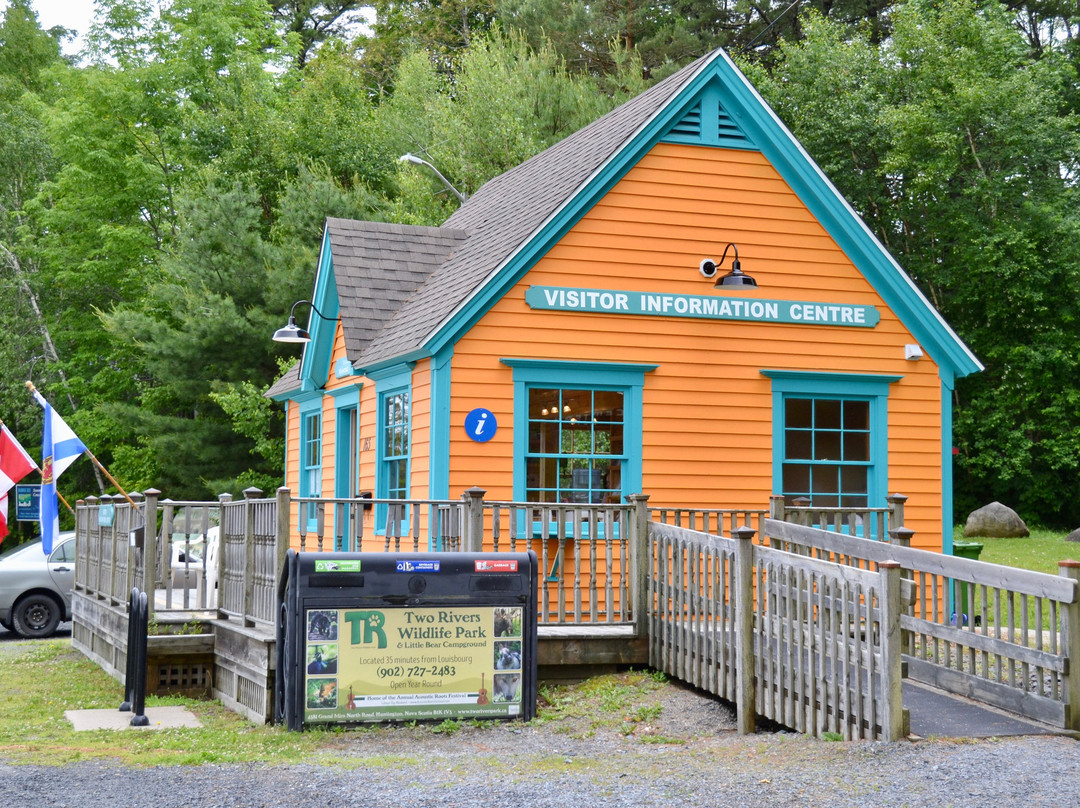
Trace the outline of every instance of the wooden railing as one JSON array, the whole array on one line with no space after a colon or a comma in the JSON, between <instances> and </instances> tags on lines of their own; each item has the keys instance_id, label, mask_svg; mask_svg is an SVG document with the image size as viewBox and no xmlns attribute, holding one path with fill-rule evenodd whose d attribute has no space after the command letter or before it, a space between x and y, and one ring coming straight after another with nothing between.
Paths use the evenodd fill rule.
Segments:
<instances>
[{"instance_id":1,"label":"wooden railing","mask_svg":"<svg viewBox=\"0 0 1080 808\"><path fill-rule=\"evenodd\" d=\"M899 739L907 732L901 698L900 618L903 600L899 566L882 563L878 572L860 570L753 544L754 529L740 527L731 538L654 522L648 524L650 553L648 602L650 647L650 665L735 703L739 733L753 732L758 715L809 734L836 733L845 738Z\"/></svg>"},{"instance_id":2,"label":"wooden railing","mask_svg":"<svg viewBox=\"0 0 1080 808\"><path fill-rule=\"evenodd\" d=\"M767 510L698 508L674 506L649 507L650 518L654 521L708 534L731 536L739 528L748 526L760 534L762 520L770 514Z\"/></svg>"},{"instance_id":3,"label":"wooden railing","mask_svg":"<svg viewBox=\"0 0 1080 808\"><path fill-rule=\"evenodd\" d=\"M904 574L916 587L917 597L902 617L904 658L911 678L1059 727L1080 731L1080 596L1078 592L1080 565L1071 560L1061 563L1059 577L911 548L898 543L888 544L775 520L766 520L764 541L771 545L861 570L875 570L886 561L899 563Z\"/></svg>"},{"instance_id":4,"label":"wooden railing","mask_svg":"<svg viewBox=\"0 0 1080 808\"><path fill-rule=\"evenodd\" d=\"M540 623L567 625L634 623L632 536L644 537L644 531L636 531L636 519L641 518L634 504L550 504L483 500L484 491L475 487L463 493L461 500L333 499L296 497L279 500L299 534L300 551L353 552L478 552L484 549L500 552L535 552L542 572L538 597Z\"/></svg>"},{"instance_id":5,"label":"wooden railing","mask_svg":"<svg viewBox=\"0 0 1080 808\"><path fill-rule=\"evenodd\" d=\"M783 496L770 497L769 517L773 519L882 542L904 543L905 539L909 545L912 533L904 525L904 508L908 498L900 493L886 496L886 507L813 507L807 499L796 499L793 504L788 504ZM754 527L760 531L760 524Z\"/></svg>"}]
</instances>

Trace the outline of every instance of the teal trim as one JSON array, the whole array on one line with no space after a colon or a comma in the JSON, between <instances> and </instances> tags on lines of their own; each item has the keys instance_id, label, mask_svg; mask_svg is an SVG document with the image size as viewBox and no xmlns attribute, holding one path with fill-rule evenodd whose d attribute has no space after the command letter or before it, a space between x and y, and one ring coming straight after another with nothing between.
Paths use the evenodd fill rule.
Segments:
<instances>
[{"instance_id":1,"label":"teal trim","mask_svg":"<svg viewBox=\"0 0 1080 808\"><path fill-rule=\"evenodd\" d=\"M514 426L513 495L515 501L524 501L526 493L526 458L528 447L528 388L535 386L554 386L566 388L620 390L624 396L624 453L626 466L621 479L621 493L623 497L640 492L642 485L642 438L644 374L656 369L658 365L622 363L503 358L502 363L513 368L514 406Z\"/></svg>"},{"instance_id":2,"label":"teal trim","mask_svg":"<svg viewBox=\"0 0 1080 808\"><path fill-rule=\"evenodd\" d=\"M428 495L430 499L449 499L449 469L451 424L450 417L453 345L444 349L431 360L431 413L429 459L429 491Z\"/></svg>"},{"instance_id":3,"label":"teal trim","mask_svg":"<svg viewBox=\"0 0 1080 808\"><path fill-rule=\"evenodd\" d=\"M888 385L901 380L904 376L883 374L866 374L837 372L801 371L761 369L760 374L773 380L773 389L785 392L814 394L824 392L837 395L860 395L865 396L888 395Z\"/></svg>"},{"instance_id":4,"label":"teal trim","mask_svg":"<svg viewBox=\"0 0 1080 808\"><path fill-rule=\"evenodd\" d=\"M389 374L396 373L399 368L404 365L411 367L417 362L432 355L429 351L423 349L396 356L390 359L375 363L362 369L357 369L357 373L372 379L383 377Z\"/></svg>"},{"instance_id":5,"label":"teal trim","mask_svg":"<svg viewBox=\"0 0 1080 808\"><path fill-rule=\"evenodd\" d=\"M364 384L359 384L338 388L331 390L325 391L326 395L330 396L335 402L334 406L339 408L346 406L357 406L359 402L359 394Z\"/></svg>"},{"instance_id":6,"label":"teal trim","mask_svg":"<svg viewBox=\"0 0 1080 808\"><path fill-rule=\"evenodd\" d=\"M754 142L745 136L737 121L721 106L718 81L713 80L703 91L699 100L682 114L660 140L665 142L749 150L759 150Z\"/></svg>"},{"instance_id":7,"label":"teal trim","mask_svg":"<svg viewBox=\"0 0 1080 808\"><path fill-rule=\"evenodd\" d=\"M386 416L386 398L405 393L408 397L406 422L408 429L408 449L405 461L406 466L405 479L411 482L412 428L412 417L413 403L411 394L413 365L409 363L399 363L394 366L385 368L369 377L376 382L376 444L375 497L383 500L389 497L390 485L386 468L387 459L386 454L385 432L387 427ZM386 504L377 504L375 508L376 533L382 535L385 531L385 525L387 508Z\"/></svg>"},{"instance_id":8,"label":"teal trim","mask_svg":"<svg viewBox=\"0 0 1080 808\"><path fill-rule=\"evenodd\" d=\"M539 232L508 258L491 279L434 331L424 347L431 354L462 337L551 247L651 149L712 85L718 93L720 106L737 122L741 132L760 150L866 278L939 367L943 379L951 385L953 378L981 370L981 365L837 191L726 54L719 50L692 79L600 168L590 181L557 210Z\"/></svg>"},{"instance_id":9,"label":"teal trim","mask_svg":"<svg viewBox=\"0 0 1080 808\"><path fill-rule=\"evenodd\" d=\"M283 464L283 485L287 487L289 484L286 474L287 474L289 451L289 430L288 425L292 407L295 406L293 402L285 399L284 404L285 418ZM299 491L299 480L297 480L297 487L291 490Z\"/></svg>"},{"instance_id":10,"label":"teal trim","mask_svg":"<svg viewBox=\"0 0 1080 808\"><path fill-rule=\"evenodd\" d=\"M721 101L725 108L736 111L743 131L758 145L764 155L888 305L942 370L943 377L963 376L982 370L983 366L947 324L914 283L877 239L727 55L721 51L714 67L722 78Z\"/></svg>"},{"instance_id":11,"label":"teal trim","mask_svg":"<svg viewBox=\"0 0 1080 808\"><path fill-rule=\"evenodd\" d=\"M388 385L403 386L411 386L411 376L415 363L410 361L403 361L399 360L392 363L382 364L378 369L365 371L365 376L375 382L377 391Z\"/></svg>"},{"instance_id":12,"label":"teal trim","mask_svg":"<svg viewBox=\"0 0 1080 808\"><path fill-rule=\"evenodd\" d=\"M776 494L783 494L783 465L785 457L785 399L789 397L811 397L819 399L864 400L870 403L870 463L867 485L869 507L883 507L886 503L888 480L888 398L890 385L900 380L902 376L879 374L862 374L775 370L760 370L761 374L771 379L773 398L773 489Z\"/></svg>"},{"instance_id":13,"label":"teal trim","mask_svg":"<svg viewBox=\"0 0 1080 808\"><path fill-rule=\"evenodd\" d=\"M329 377L337 319L339 315L339 303L328 232L325 229L317 268L315 285L311 299L315 307L309 307L308 323L311 340L304 347L300 370L301 389L306 391L322 388Z\"/></svg>"},{"instance_id":14,"label":"teal trim","mask_svg":"<svg viewBox=\"0 0 1080 808\"><path fill-rule=\"evenodd\" d=\"M311 402L316 401L321 402L326 392L321 389L316 390L311 390L297 393L289 398L303 408Z\"/></svg>"},{"instance_id":15,"label":"teal trim","mask_svg":"<svg viewBox=\"0 0 1080 808\"><path fill-rule=\"evenodd\" d=\"M303 497L316 497L322 494L322 457L325 450L323 443L323 395L305 396L304 402L298 402L299 427L298 466L299 475L298 486L298 496ZM319 446L317 464L309 464L307 455L309 443L316 432ZM307 508L306 521L308 533L317 529L316 509L310 503ZM304 508L301 507L298 517L301 521L305 519ZM319 485L312 485L312 471ZM313 423L317 416L317 424Z\"/></svg>"},{"instance_id":16,"label":"teal trim","mask_svg":"<svg viewBox=\"0 0 1080 808\"><path fill-rule=\"evenodd\" d=\"M942 553L953 554L953 523L954 483L953 476L954 460L952 452L953 439L952 420L952 388L943 381L941 385L942 490Z\"/></svg>"}]
</instances>

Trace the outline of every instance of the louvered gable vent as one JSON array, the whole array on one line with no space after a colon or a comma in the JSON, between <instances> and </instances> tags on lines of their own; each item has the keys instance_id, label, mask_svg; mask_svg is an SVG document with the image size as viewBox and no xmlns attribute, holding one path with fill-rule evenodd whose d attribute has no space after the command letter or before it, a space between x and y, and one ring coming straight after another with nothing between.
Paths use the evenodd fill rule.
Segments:
<instances>
[{"instance_id":1,"label":"louvered gable vent","mask_svg":"<svg viewBox=\"0 0 1080 808\"><path fill-rule=\"evenodd\" d=\"M713 146L727 148L757 150L755 144L743 134L736 121L723 108L716 93L706 90L671 127L661 139L666 142Z\"/></svg>"}]
</instances>

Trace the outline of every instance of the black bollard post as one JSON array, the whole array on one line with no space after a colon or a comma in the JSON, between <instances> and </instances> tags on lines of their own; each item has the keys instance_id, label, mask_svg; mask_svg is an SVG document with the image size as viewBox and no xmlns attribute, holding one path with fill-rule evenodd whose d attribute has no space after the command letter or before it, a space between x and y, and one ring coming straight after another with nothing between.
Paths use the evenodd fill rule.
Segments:
<instances>
[{"instance_id":1,"label":"black bollard post","mask_svg":"<svg viewBox=\"0 0 1080 808\"><path fill-rule=\"evenodd\" d=\"M145 713L148 628L149 611L146 592L139 592L137 610L138 618L138 635L136 642L137 669L134 677L135 683L133 694L131 726L140 727L149 725L149 720Z\"/></svg>"},{"instance_id":2,"label":"black bollard post","mask_svg":"<svg viewBox=\"0 0 1080 808\"><path fill-rule=\"evenodd\" d=\"M135 679L135 656L134 652L136 632L136 614L139 591L137 587L132 589L129 600L128 615L127 648L124 684L124 700L119 707L119 711L128 711L132 710L133 691Z\"/></svg>"}]
</instances>

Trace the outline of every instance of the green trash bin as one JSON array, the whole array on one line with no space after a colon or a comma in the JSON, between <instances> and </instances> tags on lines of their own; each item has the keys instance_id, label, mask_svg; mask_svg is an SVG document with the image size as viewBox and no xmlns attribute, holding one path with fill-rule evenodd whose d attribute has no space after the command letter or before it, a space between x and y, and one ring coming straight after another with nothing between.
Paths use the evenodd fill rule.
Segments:
<instances>
[{"instance_id":1,"label":"green trash bin","mask_svg":"<svg viewBox=\"0 0 1080 808\"><path fill-rule=\"evenodd\" d=\"M974 609L974 604L969 604L968 597L968 584L964 581L954 581L954 599L951 614L951 620L958 628L973 622L974 616L968 614L969 608ZM955 541L953 545L953 556L978 560L984 545L978 542L962 541Z\"/></svg>"}]
</instances>

